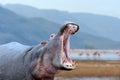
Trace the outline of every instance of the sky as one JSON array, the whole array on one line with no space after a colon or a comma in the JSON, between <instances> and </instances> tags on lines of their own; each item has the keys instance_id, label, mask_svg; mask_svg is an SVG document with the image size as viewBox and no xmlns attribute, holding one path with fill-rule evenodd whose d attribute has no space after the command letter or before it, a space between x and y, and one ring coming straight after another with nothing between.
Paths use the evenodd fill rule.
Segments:
<instances>
[{"instance_id":1,"label":"sky","mask_svg":"<svg viewBox=\"0 0 120 80\"><path fill-rule=\"evenodd\" d=\"M0 0L0 4L21 4L28 5L41 9L55 9L64 11L75 12L90 13L105 15L112 16L120 18L120 0Z\"/></svg>"}]
</instances>

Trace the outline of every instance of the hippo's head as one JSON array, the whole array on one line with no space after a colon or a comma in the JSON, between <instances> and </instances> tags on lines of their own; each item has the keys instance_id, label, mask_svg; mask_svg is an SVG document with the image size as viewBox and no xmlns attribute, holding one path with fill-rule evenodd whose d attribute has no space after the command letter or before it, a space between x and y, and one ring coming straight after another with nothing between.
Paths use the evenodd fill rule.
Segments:
<instances>
[{"instance_id":1,"label":"hippo's head","mask_svg":"<svg viewBox=\"0 0 120 80\"><path fill-rule=\"evenodd\" d=\"M60 70L71 70L75 68L75 67L70 57L70 36L74 34L79 30L79 26L77 24L73 23L68 23L62 26L64 27L61 28L56 36L54 35L49 37L53 37L51 38L50 39L48 43L47 41L47 44L41 46L43 47L39 48L39 46L32 50L35 51L33 58L34 59L36 60L32 63L35 65L32 65L32 75L36 78L43 79L40 77L46 77L44 76L49 77L47 76L52 77L53 77L53 73L54 74ZM38 55L39 55L37 59L36 56ZM36 51L37 50L39 51Z\"/></svg>"},{"instance_id":2,"label":"hippo's head","mask_svg":"<svg viewBox=\"0 0 120 80\"><path fill-rule=\"evenodd\" d=\"M75 67L70 57L70 44L69 46L70 42L70 36L74 34L79 30L79 26L77 24L73 23L68 23L64 25L63 26L58 33L54 38L55 39L53 39L45 46L46 48L47 56L48 58L48 54L50 59L52 59L48 61L51 61L52 66L53 66L61 70L71 70L75 68ZM48 65L47 63L46 65Z\"/></svg>"}]
</instances>

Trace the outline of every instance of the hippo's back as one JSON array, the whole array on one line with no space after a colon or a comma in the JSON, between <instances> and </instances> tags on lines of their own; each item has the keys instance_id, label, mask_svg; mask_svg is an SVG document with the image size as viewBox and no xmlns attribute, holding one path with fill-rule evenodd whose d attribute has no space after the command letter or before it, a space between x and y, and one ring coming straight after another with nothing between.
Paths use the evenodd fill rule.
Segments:
<instances>
[{"instance_id":1,"label":"hippo's back","mask_svg":"<svg viewBox=\"0 0 120 80\"><path fill-rule=\"evenodd\" d=\"M8 61L15 58L27 50L30 46L19 44L21 43L15 42L10 42L12 43L3 44L5 45L0 45L0 62L3 61Z\"/></svg>"}]
</instances>

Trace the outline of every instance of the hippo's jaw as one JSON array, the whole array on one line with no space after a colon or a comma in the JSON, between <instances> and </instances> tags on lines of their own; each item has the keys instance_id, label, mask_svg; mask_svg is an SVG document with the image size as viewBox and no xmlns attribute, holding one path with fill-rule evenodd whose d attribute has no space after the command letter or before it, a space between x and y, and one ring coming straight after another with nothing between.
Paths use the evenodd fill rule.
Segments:
<instances>
[{"instance_id":1,"label":"hippo's jaw","mask_svg":"<svg viewBox=\"0 0 120 80\"><path fill-rule=\"evenodd\" d=\"M60 37L60 41L61 45L60 43L61 47L60 45L61 49L60 47L61 54L60 52L62 59L61 57L60 61L61 59L60 64L59 68L62 70L71 70L75 68L75 67L70 57L70 44L69 46L70 42L70 35L71 35L78 31L79 27L78 25L71 23L69 23L67 24L61 28L59 35Z\"/></svg>"}]
</instances>

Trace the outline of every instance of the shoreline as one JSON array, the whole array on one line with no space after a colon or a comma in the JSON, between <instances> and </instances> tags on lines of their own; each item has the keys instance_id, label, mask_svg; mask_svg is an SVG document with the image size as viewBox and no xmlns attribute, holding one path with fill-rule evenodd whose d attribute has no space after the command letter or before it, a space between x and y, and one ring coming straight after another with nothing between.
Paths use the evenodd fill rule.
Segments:
<instances>
[{"instance_id":1,"label":"shoreline","mask_svg":"<svg viewBox=\"0 0 120 80\"><path fill-rule=\"evenodd\" d=\"M120 75L120 61L76 61L76 69L75 70L67 71L61 71L58 75L57 73L56 77L72 77L70 78L77 77L112 77L110 76L115 77L119 77Z\"/></svg>"}]
</instances>

